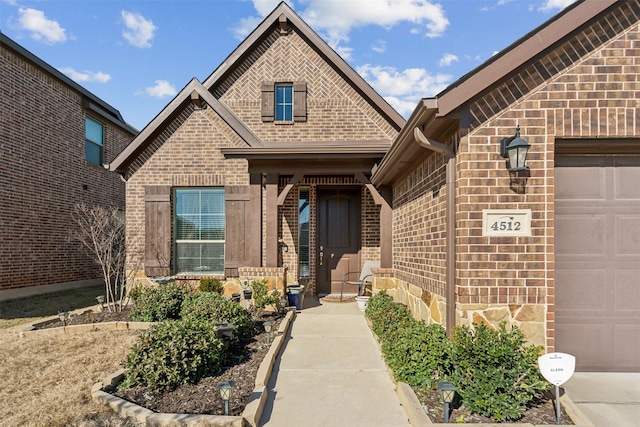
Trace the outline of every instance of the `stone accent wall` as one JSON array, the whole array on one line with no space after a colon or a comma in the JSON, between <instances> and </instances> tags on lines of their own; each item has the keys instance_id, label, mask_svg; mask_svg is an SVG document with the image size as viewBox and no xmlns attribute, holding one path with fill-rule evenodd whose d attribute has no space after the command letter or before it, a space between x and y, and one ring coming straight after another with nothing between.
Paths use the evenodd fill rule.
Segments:
<instances>
[{"instance_id":1,"label":"stone accent wall","mask_svg":"<svg viewBox=\"0 0 640 427\"><path fill-rule=\"evenodd\" d=\"M0 191L3 195L0 210L2 221L0 236L0 298L31 295L83 284L87 281L102 277L101 271L78 243L68 241L69 230L77 226L71 216L76 204L124 207L125 186L117 175L85 160L85 116L90 116L104 126L104 162L108 163L130 142L133 136L100 116L83 108L83 94L4 45L0 49L0 109L2 116L0 123L0 144L2 151L0 158Z\"/></svg>"},{"instance_id":2,"label":"stone accent wall","mask_svg":"<svg viewBox=\"0 0 640 427\"><path fill-rule=\"evenodd\" d=\"M501 321L520 326L532 343L544 345L548 351L554 349L554 156L556 139L568 137L590 138L633 137L640 135L640 106L637 101L640 85L640 15L637 2L623 3L602 21L596 22L551 53L535 59L529 65L470 104L471 127L443 142L457 146L456 207L456 294L457 324L480 322L495 326ZM437 155L432 155L394 188L394 274L398 281L396 290L406 282L439 296L444 296L444 217L444 165ZM532 209L532 237L486 237L482 235L482 209ZM530 173L523 191L518 191L499 152L499 139L513 135L519 123L522 137L531 144L528 164ZM400 294L417 295L415 291L395 291Z\"/></svg>"}]
</instances>

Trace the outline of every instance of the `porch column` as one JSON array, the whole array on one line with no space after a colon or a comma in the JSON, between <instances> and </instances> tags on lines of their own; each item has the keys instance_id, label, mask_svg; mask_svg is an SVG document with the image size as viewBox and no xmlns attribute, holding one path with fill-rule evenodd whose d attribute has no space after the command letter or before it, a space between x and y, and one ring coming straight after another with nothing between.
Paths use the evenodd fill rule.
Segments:
<instances>
[{"instance_id":1,"label":"porch column","mask_svg":"<svg viewBox=\"0 0 640 427\"><path fill-rule=\"evenodd\" d=\"M279 174L271 173L266 175L266 209L265 246L265 267L278 267L278 190Z\"/></svg>"}]
</instances>

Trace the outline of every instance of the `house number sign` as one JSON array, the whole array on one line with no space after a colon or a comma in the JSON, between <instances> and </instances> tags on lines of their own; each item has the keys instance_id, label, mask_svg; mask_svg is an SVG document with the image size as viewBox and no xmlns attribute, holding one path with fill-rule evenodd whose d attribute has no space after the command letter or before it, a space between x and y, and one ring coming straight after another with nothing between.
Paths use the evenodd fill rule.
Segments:
<instances>
[{"instance_id":1,"label":"house number sign","mask_svg":"<svg viewBox=\"0 0 640 427\"><path fill-rule=\"evenodd\" d=\"M525 210L483 210L483 236L495 236L506 237L531 236L531 210L527 209Z\"/></svg>"}]
</instances>

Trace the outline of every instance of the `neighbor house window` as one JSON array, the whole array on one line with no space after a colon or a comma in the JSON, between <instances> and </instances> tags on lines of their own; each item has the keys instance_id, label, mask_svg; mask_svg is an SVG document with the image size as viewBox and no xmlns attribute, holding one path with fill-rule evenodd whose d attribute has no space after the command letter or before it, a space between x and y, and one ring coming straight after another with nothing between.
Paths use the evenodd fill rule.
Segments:
<instances>
[{"instance_id":1,"label":"neighbor house window","mask_svg":"<svg viewBox=\"0 0 640 427\"><path fill-rule=\"evenodd\" d=\"M275 86L275 121L293 121L293 86L290 84L279 84Z\"/></svg>"},{"instance_id":2,"label":"neighbor house window","mask_svg":"<svg viewBox=\"0 0 640 427\"><path fill-rule=\"evenodd\" d=\"M187 273L196 274L205 273L210 274L224 274L224 254L226 227L225 220L225 193L223 188L184 188L175 190L175 258L176 274L183 274Z\"/></svg>"},{"instance_id":3,"label":"neighbor house window","mask_svg":"<svg viewBox=\"0 0 640 427\"><path fill-rule=\"evenodd\" d=\"M102 165L103 161L103 126L98 122L88 117L85 117L85 157L88 162L98 165Z\"/></svg>"},{"instance_id":4,"label":"neighbor house window","mask_svg":"<svg viewBox=\"0 0 640 427\"><path fill-rule=\"evenodd\" d=\"M298 274L299 278L310 278L310 231L309 227L310 213L309 187L301 187L299 191L299 205L298 228L299 232L298 243Z\"/></svg>"}]
</instances>

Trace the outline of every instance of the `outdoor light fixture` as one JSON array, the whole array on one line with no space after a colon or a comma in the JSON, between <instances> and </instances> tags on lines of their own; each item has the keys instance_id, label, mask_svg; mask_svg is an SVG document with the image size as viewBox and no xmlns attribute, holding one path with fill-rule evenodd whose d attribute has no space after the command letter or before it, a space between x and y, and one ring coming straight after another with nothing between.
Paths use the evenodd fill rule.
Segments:
<instances>
[{"instance_id":1,"label":"outdoor light fixture","mask_svg":"<svg viewBox=\"0 0 640 427\"><path fill-rule=\"evenodd\" d=\"M59 312L58 315L59 319L61 322L63 327L65 327L69 318L69 313L65 311L66 312Z\"/></svg>"},{"instance_id":2,"label":"outdoor light fixture","mask_svg":"<svg viewBox=\"0 0 640 427\"><path fill-rule=\"evenodd\" d=\"M526 164L527 156L530 145L525 140L520 137L520 128L518 124L516 128L516 133L514 136L507 138L502 138L500 142L500 153L503 158L509 158L509 166L508 170L511 172L517 172L526 170Z\"/></svg>"},{"instance_id":3,"label":"outdoor light fixture","mask_svg":"<svg viewBox=\"0 0 640 427\"><path fill-rule=\"evenodd\" d=\"M224 409L225 415L229 415L229 401L232 395L232 391L236 384L236 382L232 380L224 381L218 384L217 387L224 402Z\"/></svg>"},{"instance_id":4,"label":"outdoor light fixture","mask_svg":"<svg viewBox=\"0 0 640 427\"><path fill-rule=\"evenodd\" d=\"M96 297L97 302L101 305L101 310L105 311L104 310L105 295L100 295Z\"/></svg>"},{"instance_id":5,"label":"outdoor light fixture","mask_svg":"<svg viewBox=\"0 0 640 427\"><path fill-rule=\"evenodd\" d=\"M273 326L273 322L269 321L265 321L263 324L264 329L267 334L267 343L270 343L270 339L271 331Z\"/></svg>"},{"instance_id":6,"label":"outdoor light fixture","mask_svg":"<svg viewBox=\"0 0 640 427\"><path fill-rule=\"evenodd\" d=\"M457 389L453 384L446 382L437 382L436 384L441 394L442 399L444 403L444 422L447 423L449 422L449 407L450 403L452 403L454 399L455 393Z\"/></svg>"}]
</instances>

